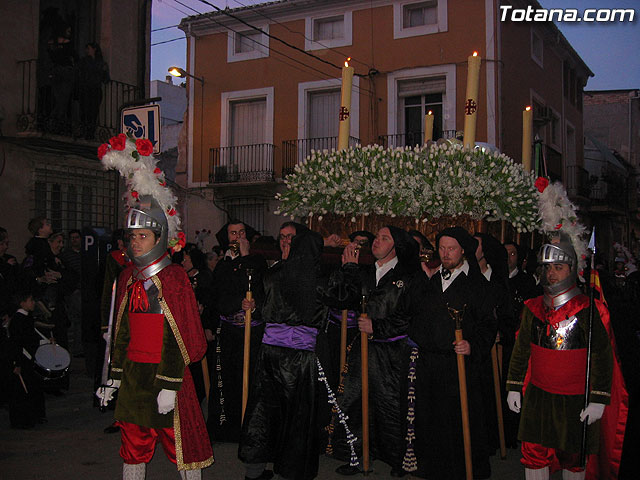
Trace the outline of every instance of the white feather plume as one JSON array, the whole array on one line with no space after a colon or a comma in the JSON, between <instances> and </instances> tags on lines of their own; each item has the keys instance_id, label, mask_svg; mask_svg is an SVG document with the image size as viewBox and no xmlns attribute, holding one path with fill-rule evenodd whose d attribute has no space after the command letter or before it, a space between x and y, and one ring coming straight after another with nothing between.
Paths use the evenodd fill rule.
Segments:
<instances>
[{"instance_id":1,"label":"white feather plume","mask_svg":"<svg viewBox=\"0 0 640 480\"><path fill-rule=\"evenodd\" d=\"M540 195L538 200L541 223L540 231L550 236L559 233L564 233L568 235L574 247L578 261L578 271L582 271L586 266L587 243L584 237L587 229L578 220L575 205L570 201L562 183L555 182L548 185Z\"/></svg>"},{"instance_id":2,"label":"white feather plume","mask_svg":"<svg viewBox=\"0 0 640 480\"><path fill-rule=\"evenodd\" d=\"M135 141L127 138L124 150L118 150L110 147L101 159L104 168L118 170L125 180L128 190L125 196L125 201L128 207L134 207L137 201L132 192L137 192L138 196L149 195L153 197L163 209L168 222L168 239L176 238L180 227L180 219L176 209L177 198L166 184L165 173L157 168L157 160L153 155L143 156L137 150Z\"/></svg>"}]
</instances>

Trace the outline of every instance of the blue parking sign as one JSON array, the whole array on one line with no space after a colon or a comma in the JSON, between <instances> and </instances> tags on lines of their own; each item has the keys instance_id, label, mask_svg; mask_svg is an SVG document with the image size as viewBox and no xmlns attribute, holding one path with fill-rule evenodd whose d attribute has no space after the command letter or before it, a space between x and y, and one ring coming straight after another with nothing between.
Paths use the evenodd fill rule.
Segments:
<instances>
[{"instance_id":1,"label":"blue parking sign","mask_svg":"<svg viewBox=\"0 0 640 480\"><path fill-rule=\"evenodd\" d=\"M121 124L122 132L131 135L136 139L146 139L150 140L154 147L153 154L160 153L160 105L147 105L123 109L121 117Z\"/></svg>"}]
</instances>

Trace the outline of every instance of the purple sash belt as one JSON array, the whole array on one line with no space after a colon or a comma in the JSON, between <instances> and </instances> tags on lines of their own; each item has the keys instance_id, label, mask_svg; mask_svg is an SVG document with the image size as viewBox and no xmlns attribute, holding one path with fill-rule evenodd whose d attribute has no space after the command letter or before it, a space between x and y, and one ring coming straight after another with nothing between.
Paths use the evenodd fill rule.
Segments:
<instances>
[{"instance_id":1,"label":"purple sash belt","mask_svg":"<svg viewBox=\"0 0 640 480\"><path fill-rule=\"evenodd\" d=\"M342 310L335 309L331 308L328 313L328 321L334 324L341 325L342 319ZM357 316L357 312L352 310L347 310L347 328L354 328L358 326Z\"/></svg>"},{"instance_id":2,"label":"purple sash belt","mask_svg":"<svg viewBox=\"0 0 640 480\"><path fill-rule=\"evenodd\" d=\"M406 335L401 335L399 336L381 339L373 338L371 341L379 343L389 343L408 338L408 335L404 334Z\"/></svg>"},{"instance_id":3,"label":"purple sash belt","mask_svg":"<svg viewBox=\"0 0 640 480\"><path fill-rule=\"evenodd\" d=\"M245 324L245 310L241 310L231 315L220 315L220 320L224 322L235 326L244 328ZM251 326L256 326L265 323L261 320L251 320Z\"/></svg>"},{"instance_id":4,"label":"purple sash belt","mask_svg":"<svg viewBox=\"0 0 640 480\"><path fill-rule=\"evenodd\" d=\"M315 351L317 328L305 326L291 326L284 324L267 323L265 327L262 343L268 345L277 346L302 350Z\"/></svg>"}]
</instances>

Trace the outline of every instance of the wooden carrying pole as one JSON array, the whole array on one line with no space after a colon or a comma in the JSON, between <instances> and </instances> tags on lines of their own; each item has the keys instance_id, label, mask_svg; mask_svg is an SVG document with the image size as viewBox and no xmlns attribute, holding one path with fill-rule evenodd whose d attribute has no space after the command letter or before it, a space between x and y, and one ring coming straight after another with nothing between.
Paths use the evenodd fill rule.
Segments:
<instances>
[{"instance_id":1,"label":"wooden carrying pole","mask_svg":"<svg viewBox=\"0 0 640 480\"><path fill-rule=\"evenodd\" d=\"M210 393L210 381L208 365L207 359L206 355L202 358L201 363L201 365L203 377L205 392L205 396L208 402L209 399Z\"/></svg>"},{"instance_id":2,"label":"wooden carrying pole","mask_svg":"<svg viewBox=\"0 0 640 480\"><path fill-rule=\"evenodd\" d=\"M250 353L251 317L251 309L247 309L245 312L244 346L243 371L243 380L242 403L242 415L241 419L243 421L247 403L249 387L249 375ZM247 300L252 300L252 292L247 290L246 297Z\"/></svg>"},{"instance_id":3,"label":"wooden carrying pole","mask_svg":"<svg viewBox=\"0 0 640 480\"><path fill-rule=\"evenodd\" d=\"M506 459L506 446L504 430L504 424L502 408L502 397L500 385L500 381L501 379L498 366L497 344L494 344L491 350L491 357L493 373L494 387L496 407L498 430L500 451L501 459Z\"/></svg>"},{"instance_id":4,"label":"wooden carrying pole","mask_svg":"<svg viewBox=\"0 0 640 480\"><path fill-rule=\"evenodd\" d=\"M368 334L364 332L361 332L361 373L362 395L362 443L363 465L363 474L368 476L370 462L369 457L369 395L368 372ZM366 318L367 314L364 312L365 308L365 300L363 297L363 306L361 316Z\"/></svg>"},{"instance_id":5,"label":"wooden carrying pole","mask_svg":"<svg viewBox=\"0 0 640 480\"><path fill-rule=\"evenodd\" d=\"M463 354L457 354L457 362L459 385L462 423L463 431L464 449L466 473L466 480L473 480L472 467L471 442L468 405L465 362ZM462 328L456 328L455 333L455 339L457 343L463 340L462 332Z\"/></svg>"},{"instance_id":6,"label":"wooden carrying pole","mask_svg":"<svg viewBox=\"0 0 640 480\"><path fill-rule=\"evenodd\" d=\"M341 376L346 362L347 334L347 326L348 312L347 308L342 310L341 326L340 349L340 374Z\"/></svg>"}]
</instances>

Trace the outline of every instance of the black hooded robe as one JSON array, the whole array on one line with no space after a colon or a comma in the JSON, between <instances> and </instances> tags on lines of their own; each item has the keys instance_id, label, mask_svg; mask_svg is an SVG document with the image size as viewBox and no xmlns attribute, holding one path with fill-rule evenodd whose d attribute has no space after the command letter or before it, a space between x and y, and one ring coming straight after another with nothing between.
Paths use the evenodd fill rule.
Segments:
<instances>
[{"instance_id":1,"label":"black hooded robe","mask_svg":"<svg viewBox=\"0 0 640 480\"><path fill-rule=\"evenodd\" d=\"M258 354L240 438L238 457L242 462L252 464L274 462L274 472L289 480L306 480L316 478L319 462L319 441L317 427L318 397L321 387L318 381L318 371L315 351L263 344ZM296 236L292 240L289 258L273 265L264 275L265 302L263 308L263 317L267 324L282 324L320 329L325 325L327 312L318 289L321 283L318 273L323 241L321 236L298 224Z\"/></svg>"}]
</instances>

